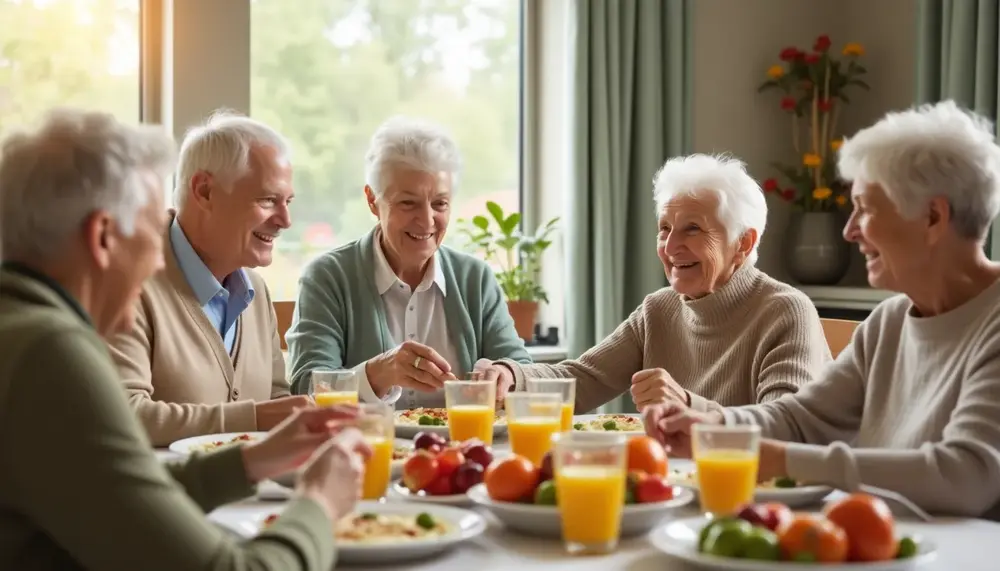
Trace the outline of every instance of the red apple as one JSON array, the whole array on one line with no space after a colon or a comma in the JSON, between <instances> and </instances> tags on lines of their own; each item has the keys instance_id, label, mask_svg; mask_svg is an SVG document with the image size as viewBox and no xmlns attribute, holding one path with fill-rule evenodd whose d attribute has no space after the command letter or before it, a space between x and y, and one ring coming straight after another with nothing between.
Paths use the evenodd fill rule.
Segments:
<instances>
[{"instance_id":1,"label":"red apple","mask_svg":"<svg viewBox=\"0 0 1000 571\"><path fill-rule=\"evenodd\" d=\"M766 522L768 515L769 514L758 505L752 504L748 504L741 509L737 514L737 518L746 521L756 527L767 527Z\"/></svg>"},{"instance_id":2,"label":"red apple","mask_svg":"<svg viewBox=\"0 0 1000 571\"><path fill-rule=\"evenodd\" d=\"M493 459L493 455L489 447L488 447L481 443L477 444L473 444L463 451L466 459L478 464L484 469L492 463Z\"/></svg>"},{"instance_id":3,"label":"red apple","mask_svg":"<svg viewBox=\"0 0 1000 571\"><path fill-rule=\"evenodd\" d=\"M425 450L418 450L407 459L403 467L403 483L410 491L415 492L420 491L433 482L438 475L438 462L435 456Z\"/></svg>"},{"instance_id":4,"label":"red apple","mask_svg":"<svg viewBox=\"0 0 1000 571\"><path fill-rule=\"evenodd\" d=\"M455 493L465 493L467 490L483 481L484 468L479 464L471 461L467 461L456 470L452 477L452 486Z\"/></svg>"},{"instance_id":5,"label":"red apple","mask_svg":"<svg viewBox=\"0 0 1000 571\"><path fill-rule=\"evenodd\" d=\"M451 476L439 476L428 485L428 486L424 488L425 493L435 496L450 495L455 493L452 484Z\"/></svg>"},{"instance_id":6,"label":"red apple","mask_svg":"<svg viewBox=\"0 0 1000 571\"><path fill-rule=\"evenodd\" d=\"M758 506L758 511L762 513L763 525L772 531L776 531L783 524L793 519L794 515L791 509L787 506L781 503L771 502Z\"/></svg>"},{"instance_id":7,"label":"red apple","mask_svg":"<svg viewBox=\"0 0 1000 571\"><path fill-rule=\"evenodd\" d=\"M447 445L447 441L439 434L432 432L418 432L413 439L415 449L429 449L432 445L437 445L439 449L444 447Z\"/></svg>"},{"instance_id":8,"label":"red apple","mask_svg":"<svg viewBox=\"0 0 1000 571\"><path fill-rule=\"evenodd\" d=\"M552 452L548 451L543 457L540 468L540 482L542 482L554 479L554 466Z\"/></svg>"},{"instance_id":9,"label":"red apple","mask_svg":"<svg viewBox=\"0 0 1000 571\"><path fill-rule=\"evenodd\" d=\"M443 477L450 477L461 465L465 463L465 459L461 451L455 448L448 448L441 452L437 457L439 475Z\"/></svg>"},{"instance_id":10,"label":"red apple","mask_svg":"<svg viewBox=\"0 0 1000 571\"><path fill-rule=\"evenodd\" d=\"M673 487L669 484L665 478L658 476L651 475L635 483L635 498L638 503L650 503L667 501L674 497Z\"/></svg>"}]
</instances>

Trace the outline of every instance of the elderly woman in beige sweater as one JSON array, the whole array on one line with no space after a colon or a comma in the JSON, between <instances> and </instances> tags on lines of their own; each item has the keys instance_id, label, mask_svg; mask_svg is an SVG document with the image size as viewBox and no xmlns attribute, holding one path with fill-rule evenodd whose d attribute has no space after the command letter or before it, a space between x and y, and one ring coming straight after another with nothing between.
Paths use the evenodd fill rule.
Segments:
<instances>
[{"instance_id":1,"label":"elderly woman in beige sweater","mask_svg":"<svg viewBox=\"0 0 1000 571\"><path fill-rule=\"evenodd\" d=\"M702 411L726 406L769 402L792 392L813 379L831 358L815 307L803 293L762 273L754 264L768 214L763 192L737 159L697 154L668 160L653 180L658 219L657 252L671 286L650 294L614 332L579 358L555 364L522 364L509 360L478 362L476 369L522 391L527 377L576 377L576 412L587 412L628 391L638 409L674 398Z\"/></svg>"},{"instance_id":2,"label":"elderly woman in beige sweater","mask_svg":"<svg viewBox=\"0 0 1000 571\"><path fill-rule=\"evenodd\" d=\"M691 425L696 422L760 425L765 438L760 447L759 478L786 477L854 490L861 483L897 491L930 511L1000 519L1000 265L988 259L982 248L991 224L1000 211L1000 153L989 121L964 111L950 101L890 115L843 144L838 164L843 177L854 182L851 192L854 210L844 230L845 238L858 244L867 261L868 280L872 286L902 293L881 303L854 333L853 341L817 381L775 402L706 413L691 410L677 402L647 409L647 431L673 447L674 454L689 454Z\"/></svg>"}]
</instances>

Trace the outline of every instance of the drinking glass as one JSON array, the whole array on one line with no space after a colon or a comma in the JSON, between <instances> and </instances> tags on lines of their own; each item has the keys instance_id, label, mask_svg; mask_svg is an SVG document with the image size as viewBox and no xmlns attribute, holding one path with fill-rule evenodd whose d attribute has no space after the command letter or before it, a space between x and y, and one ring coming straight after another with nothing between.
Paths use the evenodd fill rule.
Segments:
<instances>
[{"instance_id":1,"label":"drinking glass","mask_svg":"<svg viewBox=\"0 0 1000 571\"><path fill-rule=\"evenodd\" d=\"M358 392L358 375L352 370L314 370L311 374L311 393L317 405L321 407L330 406L337 404L355 404L359 403Z\"/></svg>"},{"instance_id":2,"label":"drinking glass","mask_svg":"<svg viewBox=\"0 0 1000 571\"><path fill-rule=\"evenodd\" d=\"M735 425L729 426L705 424L694 424L692 435L692 453L696 466L696 474L702 511L716 517L735 515L744 505L752 503L757 482L760 434L760 427L755 425Z\"/></svg>"},{"instance_id":3,"label":"drinking glass","mask_svg":"<svg viewBox=\"0 0 1000 571\"><path fill-rule=\"evenodd\" d=\"M541 466L545 454L552 448L552 435L559 432L563 400L562 395L554 393L513 392L508 394L505 403L510 444L513 452L528 459L536 466Z\"/></svg>"},{"instance_id":4,"label":"drinking glass","mask_svg":"<svg viewBox=\"0 0 1000 571\"><path fill-rule=\"evenodd\" d=\"M626 437L620 434L576 432L559 432L552 436L554 467L557 493L556 498L561 517L562 535L566 551L571 554L584 554L607 553L616 549L619 540L626 485Z\"/></svg>"},{"instance_id":5,"label":"drinking glass","mask_svg":"<svg viewBox=\"0 0 1000 571\"><path fill-rule=\"evenodd\" d=\"M487 444L492 444L495 419L495 407L496 383L491 381L469 380L444 381L444 387L450 440L461 441L476 438Z\"/></svg>"},{"instance_id":6,"label":"drinking glass","mask_svg":"<svg viewBox=\"0 0 1000 571\"><path fill-rule=\"evenodd\" d=\"M526 381L526 388L528 393L556 393L562 395L562 404L560 430L565 431L572 430L575 401L576 378L528 378Z\"/></svg>"},{"instance_id":7,"label":"drinking glass","mask_svg":"<svg viewBox=\"0 0 1000 571\"><path fill-rule=\"evenodd\" d=\"M359 406L358 426L366 440L373 450L373 454L366 462L362 490L362 498L368 500L382 498L385 494L391 478L391 466L395 432L394 425L393 408L386 404L381 403L364 403Z\"/></svg>"}]
</instances>

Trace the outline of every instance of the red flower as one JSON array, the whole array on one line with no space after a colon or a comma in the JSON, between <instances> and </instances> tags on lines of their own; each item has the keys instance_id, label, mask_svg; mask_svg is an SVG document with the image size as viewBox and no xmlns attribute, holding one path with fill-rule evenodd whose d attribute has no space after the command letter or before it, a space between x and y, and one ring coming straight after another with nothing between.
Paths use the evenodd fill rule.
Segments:
<instances>
[{"instance_id":1,"label":"red flower","mask_svg":"<svg viewBox=\"0 0 1000 571\"><path fill-rule=\"evenodd\" d=\"M779 186L777 180L773 178L769 178L764 181L763 186L764 191L767 192L777 191Z\"/></svg>"},{"instance_id":2,"label":"red flower","mask_svg":"<svg viewBox=\"0 0 1000 571\"><path fill-rule=\"evenodd\" d=\"M816 40L813 49L817 52L824 52L828 50L832 43L828 35L820 35Z\"/></svg>"},{"instance_id":3,"label":"red flower","mask_svg":"<svg viewBox=\"0 0 1000 571\"><path fill-rule=\"evenodd\" d=\"M829 99L821 99L818 103L819 110L825 112L829 112L833 107L833 101Z\"/></svg>"},{"instance_id":4,"label":"red flower","mask_svg":"<svg viewBox=\"0 0 1000 571\"><path fill-rule=\"evenodd\" d=\"M780 51L779 59L786 62L795 60L801 57L802 53L797 48L793 47L787 47Z\"/></svg>"},{"instance_id":5,"label":"red flower","mask_svg":"<svg viewBox=\"0 0 1000 571\"><path fill-rule=\"evenodd\" d=\"M795 198L796 193L795 189L789 188L783 191L781 195L784 200L791 201Z\"/></svg>"},{"instance_id":6,"label":"red flower","mask_svg":"<svg viewBox=\"0 0 1000 571\"><path fill-rule=\"evenodd\" d=\"M812 64L816 63L820 60L821 56L819 53L809 53L804 56L804 60L806 64Z\"/></svg>"},{"instance_id":7,"label":"red flower","mask_svg":"<svg viewBox=\"0 0 1000 571\"><path fill-rule=\"evenodd\" d=\"M794 111L796 107L797 103L796 99L790 96L786 96L781 99L780 104L782 110L789 111Z\"/></svg>"}]
</instances>

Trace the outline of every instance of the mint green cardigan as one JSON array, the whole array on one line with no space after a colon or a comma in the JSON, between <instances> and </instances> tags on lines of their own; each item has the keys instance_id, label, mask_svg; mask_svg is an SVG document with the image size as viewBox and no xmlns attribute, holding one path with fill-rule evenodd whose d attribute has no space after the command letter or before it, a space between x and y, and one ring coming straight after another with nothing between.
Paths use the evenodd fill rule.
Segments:
<instances>
[{"instance_id":1,"label":"mint green cardigan","mask_svg":"<svg viewBox=\"0 0 1000 571\"><path fill-rule=\"evenodd\" d=\"M374 267L375 229L360 239L322 254L307 265L299 281L299 291L291 327L286 335L289 354L291 391L296 394L308 394L311 370L351 368L396 346L389 332L383 303L375 284ZM445 310L449 335L460 361L461 370L454 373L460 378L471 370L476 360L483 358L497 360L504 358L530 364L531 359L516 332L500 287L491 268L483 260L442 245L438 257L446 282Z\"/></svg>"}]
</instances>

